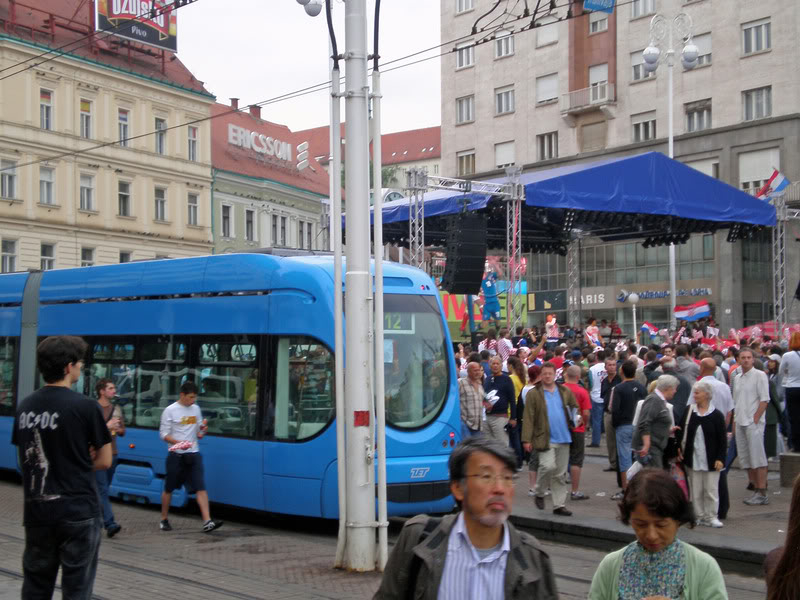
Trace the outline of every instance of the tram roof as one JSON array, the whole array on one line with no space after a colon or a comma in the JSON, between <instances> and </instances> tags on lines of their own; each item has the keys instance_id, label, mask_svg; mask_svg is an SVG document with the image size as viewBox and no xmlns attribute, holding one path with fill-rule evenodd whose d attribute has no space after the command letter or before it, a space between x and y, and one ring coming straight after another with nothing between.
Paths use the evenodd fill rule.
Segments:
<instances>
[{"instance_id":1,"label":"tram roof","mask_svg":"<svg viewBox=\"0 0 800 600\"><path fill-rule=\"evenodd\" d=\"M764 227L776 225L775 206L657 152L611 158L594 162L569 165L525 173L519 177L526 193L522 213L522 243L524 251L563 252L574 233L597 236L606 241L641 238L647 246L686 242L690 234L728 229L728 241L748 237ZM445 246L451 217L465 211L476 211L486 215L488 222L487 242L490 248L506 248L506 200L485 194L436 190L424 194L425 226L425 244L432 246ZM404 199L386 203L383 208L384 240L388 243L408 244L409 201ZM508 177L490 179L494 183L507 183Z\"/></svg>"}]
</instances>

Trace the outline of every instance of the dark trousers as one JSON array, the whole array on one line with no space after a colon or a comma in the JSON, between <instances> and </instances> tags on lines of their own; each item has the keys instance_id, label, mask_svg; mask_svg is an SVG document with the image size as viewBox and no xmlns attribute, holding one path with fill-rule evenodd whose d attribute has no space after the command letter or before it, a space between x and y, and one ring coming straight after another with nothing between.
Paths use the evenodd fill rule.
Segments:
<instances>
[{"instance_id":1,"label":"dark trousers","mask_svg":"<svg viewBox=\"0 0 800 600\"><path fill-rule=\"evenodd\" d=\"M521 426L519 422L513 427L509 426L509 445L514 450L517 457L517 467L520 468L524 461L524 456L521 441Z\"/></svg>"},{"instance_id":2,"label":"dark trousers","mask_svg":"<svg viewBox=\"0 0 800 600\"><path fill-rule=\"evenodd\" d=\"M115 520L109 497L109 489L113 480L114 473L118 463L118 455L113 455L112 466L108 469L95 471L95 476L99 495L101 500L101 504L103 512L103 525L107 530L110 525L115 524Z\"/></svg>"},{"instance_id":3,"label":"dark trousers","mask_svg":"<svg viewBox=\"0 0 800 600\"><path fill-rule=\"evenodd\" d=\"M724 467L720 473L718 490L719 496L718 517L725 520L730 507L730 500L727 482L727 476L732 462L736 459L737 455L736 438L732 437L728 445L728 449Z\"/></svg>"},{"instance_id":4,"label":"dark trousers","mask_svg":"<svg viewBox=\"0 0 800 600\"><path fill-rule=\"evenodd\" d=\"M61 587L63 600L87 600L91 598L96 572L102 529L101 517L91 519L65 522L52 526L34 526L25 528L25 547L23 555L24 578L21 597L25 600L48 600L52 598L59 568L62 569Z\"/></svg>"},{"instance_id":5,"label":"dark trousers","mask_svg":"<svg viewBox=\"0 0 800 600\"><path fill-rule=\"evenodd\" d=\"M785 390L786 409L788 413L789 427L791 437L790 444L795 452L800 451L800 388L788 387Z\"/></svg>"}]
</instances>

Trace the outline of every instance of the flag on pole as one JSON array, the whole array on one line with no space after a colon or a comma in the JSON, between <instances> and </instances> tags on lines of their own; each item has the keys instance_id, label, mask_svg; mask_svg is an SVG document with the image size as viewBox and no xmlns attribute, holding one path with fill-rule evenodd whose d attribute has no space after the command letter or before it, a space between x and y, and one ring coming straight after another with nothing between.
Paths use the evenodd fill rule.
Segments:
<instances>
[{"instance_id":1,"label":"flag on pole","mask_svg":"<svg viewBox=\"0 0 800 600\"><path fill-rule=\"evenodd\" d=\"M773 173L756 195L757 198L768 198L773 195L781 193L789 185L790 181L781 173L776 169L774 169Z\"/></svg>"},{"instance_id":2,"label":"flag on pole","mask_svg":"<svg viewBox=\"0 0 800 600\"><path fill-rule=\"evenodd\" d=\"M691 321L695 321L701 318L708 317L710 316L710 308L707 301L702 301L686 306L676 306L674 310L675 318L679 320Z\"/></svg>"},{"instance_id":3,"label":"flag on pole","mask_svg":"<svg viewBox=\"0 0 800 600\"><path fill-rule=\"evenodd\" d=\"M657 335L658 331L657 327L650 323L645 321L641 326L641 330L647 334L651 337L655 337Z\"/></svg>"}]
</instances>

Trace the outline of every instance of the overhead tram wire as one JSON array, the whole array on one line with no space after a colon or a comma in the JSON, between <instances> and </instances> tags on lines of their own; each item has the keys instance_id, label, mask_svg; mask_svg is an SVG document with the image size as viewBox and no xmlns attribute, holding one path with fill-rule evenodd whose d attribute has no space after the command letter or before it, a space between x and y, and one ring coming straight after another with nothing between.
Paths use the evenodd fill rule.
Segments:
<instances>
[{"instance_id":1,"label":"overhead tram wire","mask_svg":"<svg viewBox=\"0 0 800 600\"><path fill-rule=\"evenodd\" d=\"M164 128L129 137L125 140L133 140L184 127L194 125L256 107L262 107L329 89L332 82L328 81L305 87L236 109L232 109L215 115L211 115ZM30 166L69 157L79 156L95 150L119 144L121 140L116 140L98 144L79 150L64 152L51 156L18 164L0 170L0 172L13 169ZM457 42L474 36L471 33L437 45L381 64L381 66L395 63ZM439 54L396 66L381 72L389 72L417 64L452 53L453 49ZM519 29L520 33L556 24L560 22L576 18L583 15L575 15L568 17L563 17L557 21L543 24L537 27L528 27ZM635 0L628 0L615 6L631 5ZM492 39L486 38L476 45L486 43ZM505 24L497 26L492 29L502 29ZM569 4L556 6L562 8ZM514 18L518 21L523 18Z\"/></svg>"},{"instance_id":2,"label":"overhead tram wire","mask_svg":"<svg viewBox=\"0 0 800 600\"><path fill-rule=\"evenodd\" d=\"M152 9L124 21L110 29L106 29L83 36L55 48L50 49L37 55L0 69L0 74L12 69L24 65L29 62L53 54L53 56L9 74L0 77L0 81L34 68L75 51L90 45L92 38L102 41L119 33L126 27L131 27L145 17L152 18L176 10L188 5L184 4L173 3L154 12ZM190 0L191 4L198 0ZM75 44L81 44L70 49Z\"/></svg>"}]
</instances>

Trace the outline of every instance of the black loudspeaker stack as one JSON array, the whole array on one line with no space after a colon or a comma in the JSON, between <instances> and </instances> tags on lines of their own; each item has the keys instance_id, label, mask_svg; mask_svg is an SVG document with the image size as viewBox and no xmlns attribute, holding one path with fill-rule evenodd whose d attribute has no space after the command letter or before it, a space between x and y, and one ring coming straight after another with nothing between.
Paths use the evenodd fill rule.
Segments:
<instances>
[{"instance_id":1,"label":"black loudspeaker stack","mask_svg":"<svg viewBox=\"0 0 800 600\"><path fill-rule=\"evenodd\" d=\"M442 289L454 294L470 294L477 295L480 291L481 282L484 274L487 249L486 235L487 231L487 221L485 216L473 213L464 213L450 219L446 251L446 264L442 282Z\"/></svg>"}]
</instances>

